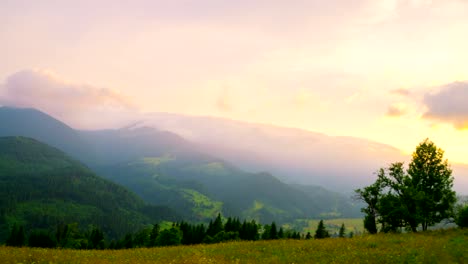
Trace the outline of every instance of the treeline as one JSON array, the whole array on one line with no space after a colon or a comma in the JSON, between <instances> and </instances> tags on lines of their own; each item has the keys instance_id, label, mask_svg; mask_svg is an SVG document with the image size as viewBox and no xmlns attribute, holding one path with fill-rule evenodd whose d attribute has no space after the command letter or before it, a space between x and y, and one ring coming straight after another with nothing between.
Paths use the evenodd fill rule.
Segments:
<instances>
[{"instance_id":1,"label":"treeline","mask_svg":"<svg viewBox=\"0 0 468 264\"><path fill-rule=\"evenodd\" d=\"M184 221L173 223L170 228L162 229L160 225L156 224L140 230L135 233L129 233L120 239L116 240L106 241L104 233L99 227L91 226L84 230L80 229L77 223L69 224L61 224L57 226L55 232L39 229L34 229L27 233L23 226L14 225L6 241L6 245L19 247L24 246L50 248L95 249L122 249L142 247L148 247L182 245L188 245L218 243L227 241L246 240L254 241L259 240L282 239L297 239L312 238L309 232L306 237L293 230L284 230L282 227L278 228L275 222L263 225L258 223L254 220L249 221L245 220L241 222L238 218L228 218L224 221L219 213L216 218L210 221L208 225L202 224L192 224Z\"/></svg>"}]
</instances>

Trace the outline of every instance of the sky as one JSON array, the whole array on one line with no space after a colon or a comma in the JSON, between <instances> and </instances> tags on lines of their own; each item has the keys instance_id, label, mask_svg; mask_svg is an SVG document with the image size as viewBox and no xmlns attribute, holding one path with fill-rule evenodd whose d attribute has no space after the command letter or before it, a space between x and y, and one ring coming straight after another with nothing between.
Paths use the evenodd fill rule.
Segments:
<instances>
[{"instance_id":1,"label":"sky","mask_svg":"<svg viewBox=\"0 0 468 264\"><path fill-rule=\"evenodd\" d=\"M7 105L38 108L66 122L75 128L90 129L120 126L132 121L138 113L165 112L220 117L251 122L299 128L335 136L350 136L368 139L394 146L410 154L419 142L428 137L446 152L446 156L451 162L468 163L468 38L468 0L393 0L263 1L179 0L165 1L149 0L51 1L0 0L0 105Z\"/></svg>"}]
</instances>

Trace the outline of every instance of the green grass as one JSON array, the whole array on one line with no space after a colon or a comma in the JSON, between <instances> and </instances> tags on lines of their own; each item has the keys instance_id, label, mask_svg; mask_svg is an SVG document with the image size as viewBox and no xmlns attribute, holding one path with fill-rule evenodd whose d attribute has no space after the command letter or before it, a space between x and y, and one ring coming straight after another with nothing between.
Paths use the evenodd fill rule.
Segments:
<instances>
[{"instance_id":1,"label":"green grass","mask_svg":"<svg viewBox=\"0 0 468 264\"><path fill-rule=\"evenodd\" d=\"M0 263L464 263L468 262L468 230L454 229L413 234L389 234L369 235L351 238L334 238L319 240L286 240L247 242L234 242L211 245L186 246L159 248L122 250L114 251L110 250L98 251L19 248L0 247Z\"/></svg>"},{"instance_id":2,"label":"green grass","mask_svg":"<svg viewBox=\"0 0 468 264\"><path fill-rule=\"evenodd\" d=\"M345 224L346 232L347 234L351 232L358 234L363 233L364 229L363 224L363 218L338 218L336 219L324 219L325 228L326 227L330 234L338 233L340 228L343 223ZM298 225L302 227L302 233L312 232L310 234L314 234L320 220L316 219L317 220L297 220L300 224Z\"/></svg>"},{"instance_id":3,"label":"green grass","mask_svg":"<svg viewBox=\"0 0 468 264\"><path fill-rule=\"evenodd\" d=\"M183 197L187 200L192 202L193 204L192 210L194 214L198 217L203 218L215 218L218 213L222 211L223 202L215 201L204 195L194 190L190 189L180 189L181 193Z\"/></svg>"}]
</instances>

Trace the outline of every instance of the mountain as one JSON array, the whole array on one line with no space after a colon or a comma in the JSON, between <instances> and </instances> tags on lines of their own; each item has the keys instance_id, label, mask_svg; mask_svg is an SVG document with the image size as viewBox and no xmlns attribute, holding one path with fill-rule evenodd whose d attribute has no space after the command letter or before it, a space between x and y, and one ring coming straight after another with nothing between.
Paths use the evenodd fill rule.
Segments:
<instances>
[{"instance_id":1,"label":"mountain","mask_svg":"<svg viewBox=\"0 0 468 264\"><path fill-rule=\"evenodd\" d=\"M200 152L190 143L173 134L146 127L141 128L98 131L89 131L81 133L83 141L98 148L97 154L93 162L88 163L98 174L127 187L141 196L144 200L153 204L163 204L176 209L187 218L193 220L202 220L214 217L219 212L229 215L247 218L253 218L266 222L276 221L283 222L301 218L323 217L333 213L343 215L336 207L336 194L329 192L329 197L324 196L319 199L311 191L309 196L300 190L284 183L268 173L249 173L239 169L223 160ZM345 197L339 201L343 207L352 206ZM345 216L354 216L359 215L359 210L355 207L353 212ZM327 192L324 188L320 194Z\"/></svg>"},{"instance_id":2,"label":"mountain","mask_svg":"<svg viewBox=\"0 0 468 264\"><path fill-rule=\"evenodd\" d=\"M61 151L31 138L19 137L0 137L0 201L0 241L8 234L4 233L15 223L19 223L25 226L28 231L34 228L50 229L61 223L78 223L85 228L92 224L100 227L111 237L119 237L129 232L134 231L146 224L150 224L165 218L171 219L174 214L169 208L149 206L134 194L121 186L97 176L85 166L69 157Z\"/></svg>"},{"instance_id":3,"label":"mountain","mask_svg":"<svg viewBox=\"0 0 468 264\"><path fill-rule=\"evenodd\" d=\"M127 187L151 204L168 206L174 209L188 219L201 220L214 217L219 211L229 215L256 219L266 222L274 220L283 222L300 218L339 216L348 217L359 214L359 209L355 208L347 195L336 201L336 193L330 192L328 197L324 188L318 197L312 192L307 193L285 183L268 173L248 173L222 159L209 155L198 146L173 133L148 127L144 127L90 131L79 131L71 129L62 130L51 130L56 127L68 127L64 124L51 126L50 134L69 133L56 138L74 137L78 140L80 149L76 151L69 142L62 142L51 136L46 143L53 145L63 144L68 149L68 154L83 162L98 174ZM41 116L46 114L30 113L38 110L28 110L18 109L14 116L20 124L22 119L27 121L36 116ZM341 207L349 207L354 212L344 214L337 209L336 202L343 203ZM21 125L9 129L23 133ZM61 122L51 118L47 122ZM4 132L0 126L0 134ZM35 128L29 130L34 132Z\"/></svg>"},{"instance_id":4,"label":"mountain","mask_svg":"<svg viewBox=\"0 0 468 264\"><path fill-rule=\"evenodd\" d=\"M42 112L35 109L29 108L0 107L0 137L11 136L21 136L33 138L42 142L44 142L65 152L77 156L87 155L87 148L76 131L70 127L56 119Z\"/></svg>"},{"instance_id":5,"label":"mountain","mask_svg":"<svg viewBox=\"0 0 468 264\"><path fill-rule=\"evenodd\" d=\"M199 146L200 150L229 161L240 168L249 171L268 171L277 176L282 180L289 183L324 186L328 189L344 192L349 192L355 189L371 183L375 180L374 172L381 168L398 161L409 161L410 157L404 155L397 149L391 146L363 139L350 137L335 137L305 130L244 122L212 117L190 116L178 114L162 113L151 113L140 117L140 122L136 126L151 126L176 133ZM454 189L464 194L468 188L468 169L467 165L453 164L455 183Z\"/></svg>"}]
</instances>

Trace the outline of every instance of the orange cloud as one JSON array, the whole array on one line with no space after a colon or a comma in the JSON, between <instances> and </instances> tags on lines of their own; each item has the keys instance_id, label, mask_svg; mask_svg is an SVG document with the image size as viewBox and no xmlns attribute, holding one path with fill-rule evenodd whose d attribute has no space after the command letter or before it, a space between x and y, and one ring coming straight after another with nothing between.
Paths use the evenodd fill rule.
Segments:
<instances>
[{"instance_id":1,"label":"orange cloud","mask_svg":"<svg viewBox=\"0 0 468 264\"><path fill-rule=\"evenodd\" d=\"M399 117L404 115L407 113L406 108L403 104L393 104L389 106L386 113L386 116L393 117Z\"/></svg>"}]
</instances>

